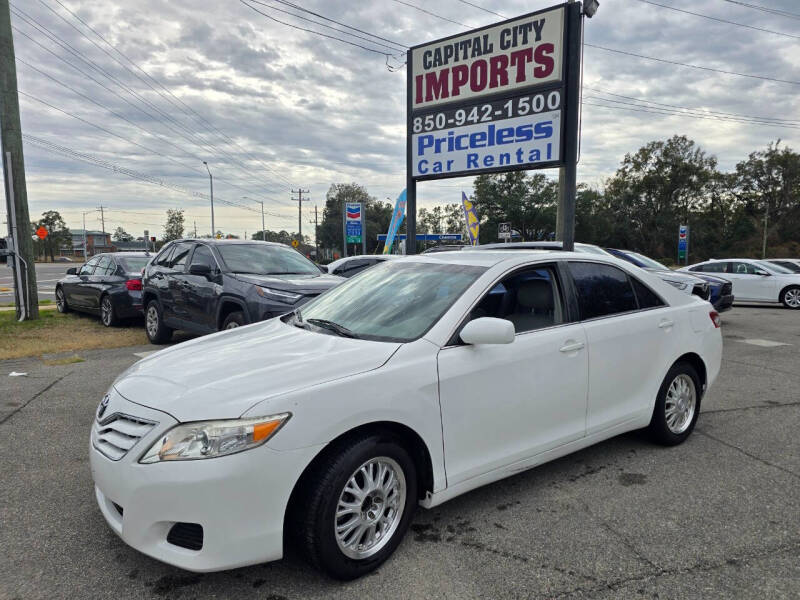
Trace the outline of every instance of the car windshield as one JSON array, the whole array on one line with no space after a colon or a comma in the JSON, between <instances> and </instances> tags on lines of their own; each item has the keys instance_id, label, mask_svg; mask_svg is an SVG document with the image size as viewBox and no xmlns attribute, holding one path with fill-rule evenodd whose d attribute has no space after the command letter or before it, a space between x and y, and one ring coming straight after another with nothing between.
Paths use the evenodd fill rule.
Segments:
<instances>
[{"instance_id":1,"label":"car windshield","mask_svg":"<svg viewBox=\"0 0 800 600\"><path fill-rule=\"evenodd\" d=\"M648 257L638 253L634 252L627 252L627 254L631 255L640 262L644 264L645 268L649 268L663 270L670 270L666 266Z\"/></svg>"},{"instance_id":2,"label":"car windshield","mask_svg":"<svg viewBox=\"0 0 800 600\"><path fill-rule=\"evenodd\" d=\"M408 342L417 339L427 332L466 289L485 271L484 267L437 263L402 261L385 261L366 270L299 309L301 319L294 317L295 325L302 322L335 324L354 337L382 341Z\"/></svg>"},{"instance_id":3,"label":"car windshield","mask_svg":"<svg viewBox=\"0 0 800 600\"><path fill-rule=\"evenodd\" d=\"M793 274L793 271L780 265L775 264L764 261L754 261L756 265L764 269L769 272L773 273L782 274Z\"/></svg>"},{"instance_id":4,"label":"car windshield","mask_svg":"<svg viewBox=\"0 0 800 600\"><path fill-rule=\"evenodd\" d=\"M605 256L613 256L601 248L590 244L575 244L574 246L576 250L580 252L600 255Z\"/></svg>"},{"instance_id":5,"label":"car windshield","mask_svg":"<svg viewBox=\"0 0 800 600\"><path fill-rule=\"evenodd\" d=\"M118 258L118 262L122 264L123 268L126 272L141 272L147 264L151 257L147 256L141 257L130 257Z\"/></svg>"},{"instance_id":6,"label":"car windshield","mask_svg":"<svg viewBox=\"0 0 800 600\"><path fill-rule=\"evenodd\" d=\"M266 275L285 275L290 274L313 275L320 275L320 270L312 263L296 251L282 246L261 244L220 244L217 248L228 270L236 273Z\"/></svg>"}]
</instances>

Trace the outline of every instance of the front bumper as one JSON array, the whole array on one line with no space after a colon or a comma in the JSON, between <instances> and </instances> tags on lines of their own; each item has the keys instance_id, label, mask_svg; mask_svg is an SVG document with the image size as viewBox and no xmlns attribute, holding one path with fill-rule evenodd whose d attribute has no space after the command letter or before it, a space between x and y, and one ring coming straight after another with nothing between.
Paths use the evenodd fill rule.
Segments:
<instances>
[{"instance_id":1,"label":"front bumper","mask_svg":"<svg viewBox=\"0 0 800 600\"><path fill-rule=\"evenodd\" d=\"M731 294L721 296L714 304L714 308L719 312L722 312L728 310L732 307L734 300L734 296Z\"/></svg>"},{"instance_id":2,"label":"front bumper","mask_svg":"<svg viewBox=\"0 0 800 600\"><path fill-rule=\"evenodd\" d=\"M98 505L108 524L128 545L156 559L191 571L202 572L222 570L280 559L283 553L283 521L290 494L299 476L318 451L318 446L292 451L275 451L266 446L219 458L139 465L138 460L163 433L178 423L168 414L127 401L112 388L104 420L117 412L158 423L119 460L111 460L90 441L90 463ZM202 549L192 550L167 542L168 533L176 523L199 524L203 529Z\"/></svg>"}]
</instances>

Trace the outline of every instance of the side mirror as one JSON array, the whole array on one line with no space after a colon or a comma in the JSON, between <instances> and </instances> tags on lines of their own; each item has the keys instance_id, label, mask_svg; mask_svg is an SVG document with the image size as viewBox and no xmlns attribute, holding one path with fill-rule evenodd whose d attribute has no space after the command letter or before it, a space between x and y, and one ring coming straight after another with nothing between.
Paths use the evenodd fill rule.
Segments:
<instances>
[{"instance_id":1,"label":"side mirror","mask_svg":"<svg viewBox=\"0 0 800 600\"><path fill-rule=\"evenodd\" d=\"M756 269L755 273L760 276L770 276L770 272L769 274L767 271L760 269Z\"/></svg>"},{"instance_id":2,"label":"side mirror","mask_svg":"<svg viewBox=\"0 0 800 600\"><path fill-rule=\"evenodd\" d=\"M189 273L193 275L197 275L207 277L211 274L211 267L206 264L191 264L189 268Z\"/></svg>"},{"instance_id":3,"label":"side mirror","mask_svg":"<svg viewBox=\"0 0 800 600\"><path fill-rule=\"evenodd\" d=\"M71 267L66 270L66 274L69 275L76 275L77 273L77 268L75 267Z\"/></svg>"},{"instance_id":4,"label":"side mirror","mask_svg":"<svg viewBox=\"0 0 800 600\"><path fill-rule=\"evenodd\" d=\"M508 344L513 342L515 338L515 329L513 323L507 320L489 317L483 317L469 321L463 328L460 333L460 339L467 344Z\"/></svg>"}]
</instances>

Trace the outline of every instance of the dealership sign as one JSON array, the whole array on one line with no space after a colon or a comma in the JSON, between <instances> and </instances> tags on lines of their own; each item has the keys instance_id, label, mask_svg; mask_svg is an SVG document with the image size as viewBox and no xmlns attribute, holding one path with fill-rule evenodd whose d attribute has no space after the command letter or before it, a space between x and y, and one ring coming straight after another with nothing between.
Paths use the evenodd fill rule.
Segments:
<instances>
[{"instance_id":1,"label":"dealership sign","mask_svg":"<svg viewBox=\"0 0 800 600\"><path fill-rule=\"evenodd\" d=\"M345 220L346 226L346 243L362 243L362 207L361 203L346 203L346 216Z\"/></svg>"},{"instance_id":2,"label":"dealership sign","mask_svg":"<svg viewBox=\"0 0 800 600\"><path fill-rule=\"evenodd\" d=\"M568 17L566 5L561 5L472 31L411 48L409 52L408 95L408 167L413 180L430 179L563 165L565 144L564 112L566 95L575 91L567 90L565 60Z\"/></svg>"}]
</instances>

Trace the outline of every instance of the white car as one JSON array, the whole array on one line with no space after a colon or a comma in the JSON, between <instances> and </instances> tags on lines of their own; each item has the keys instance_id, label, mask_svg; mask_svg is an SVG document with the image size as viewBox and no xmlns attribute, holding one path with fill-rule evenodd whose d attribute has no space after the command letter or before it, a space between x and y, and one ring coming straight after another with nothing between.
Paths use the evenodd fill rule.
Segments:
<instances>
[{"instance_id":1,"label":"white car","mask_svg":"<svg viewBox=\"0 0 800 600\"><path fill-rule=\"evenodd\" d=\"M747 301L782 303L788 308L795 309L800 309L800 273L795 273L784 267L767 261L751 259L713 259L705 262L682 268L681 271L704 273L721 276L730 281L733 287L733 293L736 302Z\"/></svg>"},{"instance_id":2,"label":"white car","mask_svg":"<svg viewBox=\"0 0 800 600\"><path fill-rule=\"evenodd\" d=\"M792 272L796 273L800 273L800 259L792 259L786 258L784 259L765 259L765 261L785 268Z\"/></svg>"},{"instance_id":3,"label":"white car","mask_svg":"<svg viewBox=\"0 0 800 600\"><path fill-rule=\"evenodd\" d=\"M116 380L101 402L91 430L90 459L97 502L110 527L129 545L161 561L200 573L281 559L287 534L313 564L335 578L351 579L375 569L398 547L418 505L431 508L468 491L631 430L647 428L655 441L671 446L685 440L694 428L703 394L719 374L722 346L719 317L708 303L682 293L644 271L618 259L561 252L448 252L384 262L316 298L292 314L179 344L139 361Z\"/></svg>"},{"instance_id":4,"label":"white car","mask_svg":"<svg viewBox=\"0 0 800 600\"><path fill-rule=\"evenodd\" d=\"M400 257L400 255L356 255L335 260L327 265L328 273L342 277L348 278L370 267L385 261L395 259Z\"/></svg>"}]
</instances>

